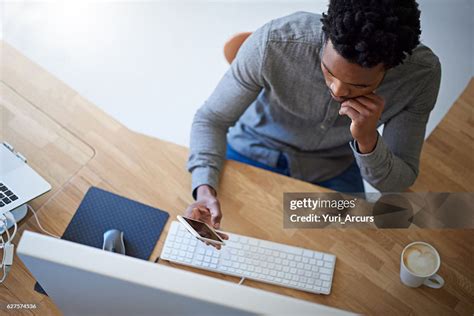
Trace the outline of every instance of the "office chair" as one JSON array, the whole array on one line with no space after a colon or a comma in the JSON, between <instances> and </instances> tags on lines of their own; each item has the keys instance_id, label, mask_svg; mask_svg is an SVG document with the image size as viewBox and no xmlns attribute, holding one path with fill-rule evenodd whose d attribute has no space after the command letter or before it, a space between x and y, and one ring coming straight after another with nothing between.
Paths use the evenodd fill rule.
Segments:
<instances>
[{"instance_id":1,"label":"office chair","mask_svg":"<svg viewBox=\"0 0 474 316\"><path fill-rule=\"evenodd\" d=\"M224 55L229 64L234 60L236 56L239 49L243 43L252 33L253 32L243 32L233 35L224 45Z\"/></svg>"}]
</instances>

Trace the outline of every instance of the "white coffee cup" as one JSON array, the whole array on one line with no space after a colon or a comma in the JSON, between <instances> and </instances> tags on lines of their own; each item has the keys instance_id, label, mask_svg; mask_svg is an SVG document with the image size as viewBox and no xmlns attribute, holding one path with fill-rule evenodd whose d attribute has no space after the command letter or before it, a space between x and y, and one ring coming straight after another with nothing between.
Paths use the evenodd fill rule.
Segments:
<instances>
[{"instance_id":1,"label":"white coffee cup","mask_svg":"<svg viewBox=\"0 0 474 316\"><path fill-rule=\"evenodd\" d=\"M441 262L439 254L435 248L429 244L421 241L416 241L407 245L402 252L401 257L400 279L403 284L410 287L418 287L422 285L437 289L442 287L445 282L441 276L437 274Z\"/></svg>"}]
</instances>

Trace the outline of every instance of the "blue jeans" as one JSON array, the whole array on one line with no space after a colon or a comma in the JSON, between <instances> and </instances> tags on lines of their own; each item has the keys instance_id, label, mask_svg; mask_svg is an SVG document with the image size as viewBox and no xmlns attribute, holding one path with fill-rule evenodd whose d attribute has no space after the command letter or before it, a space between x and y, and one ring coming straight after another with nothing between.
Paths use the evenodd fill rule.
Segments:
<instances>
[{"instance_id":1,"label":"blue jeans","mask_svg":"<svg viewBox=\"0 0 474 316\"><path fill-rule=\"evenodd\" d=\"M339 175L327 180L312 183L321 186L340 192L350 193L361 192L365 192L362 178L359 168L355 161L345 170ZM280 153L276 167L272 167L251 159L242 155L236 151L227 143L227 150L226 155L227 159L234 160L260 168L291 177L288 164L286 157L281 153Z\"/></svg>"}]
</instances>

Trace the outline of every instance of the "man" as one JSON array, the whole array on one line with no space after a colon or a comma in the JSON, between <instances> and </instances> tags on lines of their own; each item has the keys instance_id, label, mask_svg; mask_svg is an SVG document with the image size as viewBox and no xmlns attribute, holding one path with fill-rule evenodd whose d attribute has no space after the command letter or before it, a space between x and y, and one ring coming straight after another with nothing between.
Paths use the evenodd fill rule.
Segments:
<instances>
[{"instance_id":1,"label":"man","mask_svg":"<svg viewBox=\"0 0 474 316\"><path fill-rule=\"evenodd\" d=\"M439 60L429 48L420 44L420 12L415 0L331 0L327 14L320 15L301 12L271 21L256 31L244 42L231 66L210 97L195 115L192 127L188 168L192 175L193 196L196 200L186 211L186 215L209 223L218 229L222 215L217 197L219 173L227 152L227 157L343 192L359 192L364 190L362 178L381 191L401 191L412 185L418 174L419 157L430 112L435 104L440 84L441 70ZM384 124L383 136L379 135L377 127Z\"/></svg>"}]
</instances>

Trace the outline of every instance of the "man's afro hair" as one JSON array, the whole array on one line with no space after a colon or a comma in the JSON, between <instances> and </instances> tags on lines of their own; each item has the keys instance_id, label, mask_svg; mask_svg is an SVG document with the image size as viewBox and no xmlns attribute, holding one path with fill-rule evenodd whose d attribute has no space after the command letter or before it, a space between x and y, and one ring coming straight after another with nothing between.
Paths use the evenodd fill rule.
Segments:
<instances>
[{"instance_id":1,"label":"man's afro hair","mask_svg":"<svg viewBox=\"0 0 474 316\"><path fill-rule=\"evenodd\" d=\"M330 0L327 14L323 14L321 18L324 41L330 40L338 53L346 59L363 67L370 68L382 62L386 69L402 64L404 58L418 45L421 32L420 25L420 13L416 0Z\"/></svg>"}]
</instances>

